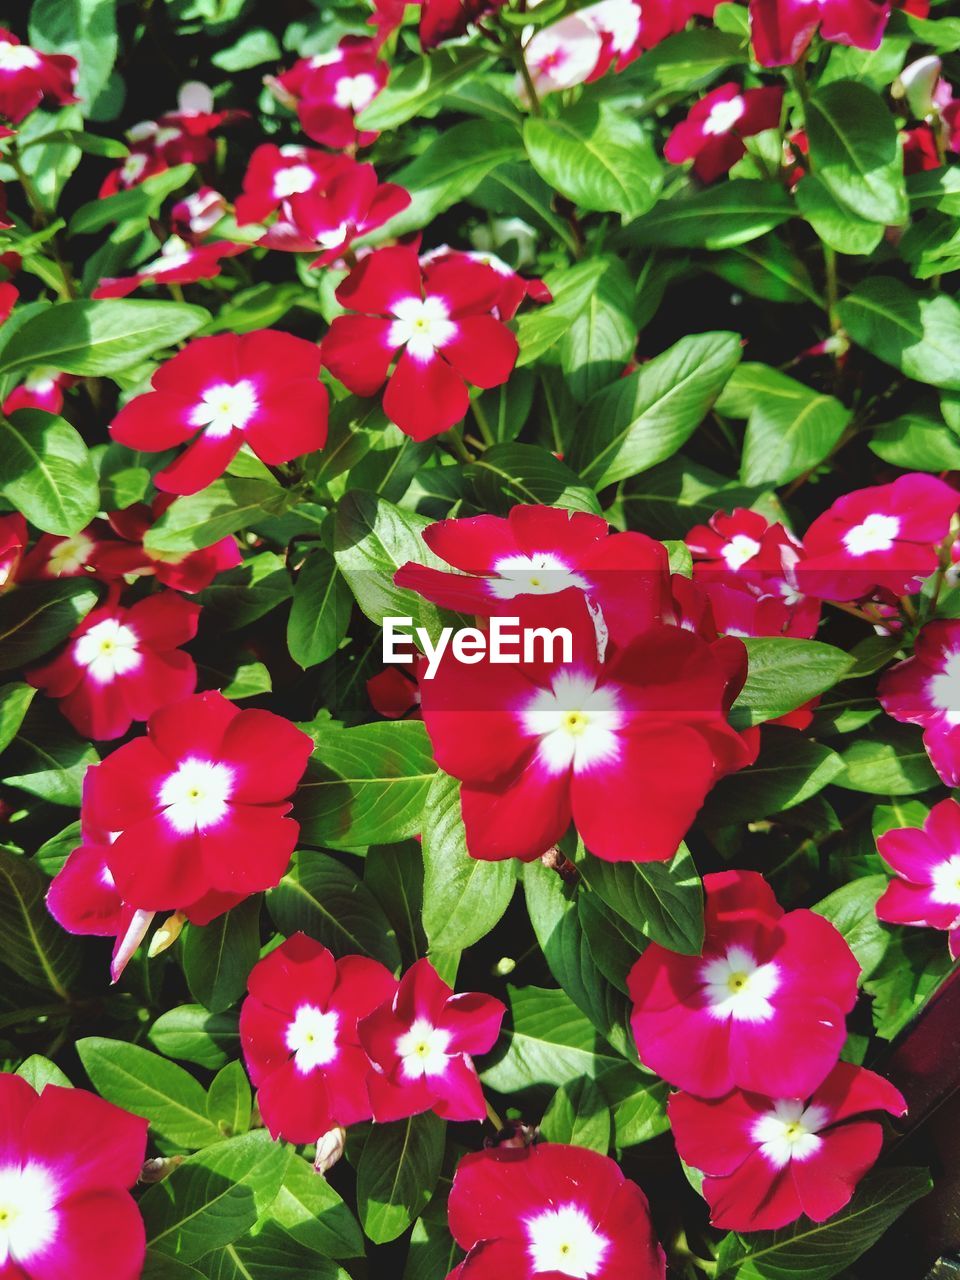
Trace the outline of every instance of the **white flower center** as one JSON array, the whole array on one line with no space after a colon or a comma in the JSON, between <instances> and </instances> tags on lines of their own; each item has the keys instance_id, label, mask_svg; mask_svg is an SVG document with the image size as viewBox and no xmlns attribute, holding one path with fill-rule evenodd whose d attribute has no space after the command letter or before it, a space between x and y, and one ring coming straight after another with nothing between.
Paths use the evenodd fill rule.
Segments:
<instances>
[{"instance_id":1,"label":"white flower center","mask_svg":"<svg viewBox=\"0 0 960 1280\"><path fill-rule=\"evenodd\" d=\"M73 574L85 565L94 551L95 544L93 540L82 532L60 541L51 551L47 564L47 574L56 577Z\"/></svg>"},{"instance_id":2,"label":"white flower center","mask_svg":"<svg viewBox=\"0 0 960 1280\"><path fill-rule=\"evenodd\" d=\"M148 163L148 156L141 152L132 152L123 162L121 169L121 175L123 180L128 183L134 183L142 174Z\"/></svg>"},{"instance_id":3,"label":"white flower center","mask_svg":"<svg viewBox=\"0 0 960 1280\"><path fill-rule=\"evenodd\" d=\"M73 655L76 662L86 668L91 678L99 684L109 684L118 676L123 676L141 666L142 658L139 649L139 637L134 629L115 618L108 618L96 624L78 638L74 645Z\"/></svg>"},{"instance_id":4,"label":"white flower center","mask_svg":"<svg viewBox=\"0 0 960 1280\"><path fill-rule=\"evenodd\" d=\"M28 1163L22 1166L9 1166L0 1168L0 1268L5 1268L12 1262L14 1271L18 1274L16 1264L29 1262L31 1258L47 1249L57 1235L58 1215L56 1209L58 1190L55 1179L49 1171L40 1165Z\"/></svg>"},{"instance_id":5,"label":"white flower center","mask_svg":"<svg viewBox=\"0 0 960 1280\"><path fill-rule=\"evenodd\" d=\"M246 378L234 384L220 382L204 391L200 402L191 411L189 420L192 426L205 428L206 433L214 437L224 437L234 430L242 430L259 409L259 400L253 383Z\"/></svg>"},{"instance_id":6,"label":"white flower center","mask_svg":"<svg viewBox=\"0 0 960 1280\"><path fill-rule=\"evenodd\" d=\"M611 35L611 48L618 53L627 51L634 45L639 34L642 17L641 6L633 0L601 0L601 2L579 12L579 16L600 32Z\"/></svg>"},{"instance_id":7,"label":"white flower center","mask_svg":"<svg viewBox=\"0 0 960 1280\"><path fill-rule=\"evenodd\" d=\"M224 764L189 756L162 783L158 799L164 810L164 817L177 833L183 834L201 831L219 823L226 815L234 781L233 771Z\"/></svg>"},{"instance_id":8,"label":"white flower center","mask_svg":"<svg viewBox=\"0 0 960 1280\"><path fill-rule=\"evenodd\" d=\"M954 854L948 859L932 868L931 877L931 898L935 903L960 907L960 854Z\"/></svg>"},{"instance_id":9,"label":"white flower center","mask_svg":"<svg viewBox=\"0 0 960 1280\"><path fill-rule=\"evenodd\" d=\"M615 760L620 753L617 732L623 725L624 717L615 691L610 687L597 688L593 677L582 673L562 671L554 677L551 688L538 691L521 712L521 724L526 733L540 738L538 758L550 773L561 773L572 767L576 774L598 764Z\"/></svg>"},{"instance_id":10,"label":"white flower center","mask_svg":"<svg viewBox=\"0 0 960 1280\"><path fill-rule=\"evenodd\" d=\"M434 294L424 299L413 297L402 298L392 306L392 313L396 317L388 333L388 344L394 348L406 346L411 357L419 362L426 362L432 359L437 349L442 348L457 336L458 326L449 319L449 312L444 300Z\"/></svg>"},{"instance_id":11,"label":"white flower center","mask_svg":"<svg viewBox=\"0 0 960 1280\"><path fill-rule=\"evenodd\" d=\"M720 135L728 133L744 114L746 109L746 105L744 99L740 94L730 100L716 103L711 109L703 125L703 133L712 136Z\"/></svg>"},{"instance_id":12,"label":"white flower center","mask_svg":"<svg viewBox=\"0 0 960 1280\"><path fill-rule=\"evenodd\" d=\"M760 542L744 534L736 534L721 548L721 554L728 567L733 571L739 570L761 550Z\"/></svg>"},{"instance_id":13,"label":"white flower center","mask_svg":"<svg viewBox=\"0 0 960 1280\"><path fill-rule=\"evenodd\" d=\"M356 112L366 107L377 93L377 82L373 75L366 73L362 73L355 76L344 76L337 81L334 96L335 105L341 108L348 108Z\"/></svg>"},{"instance_id":14,"label":"white flower center","mask_svg":"<svg viewBox=\"0 0 960 1280\"><path fill-rule=\"evenodd\" d=\"M450 1041L450 1035L447 1031L435 1027L425 1019L417 1019L406 1032L397 1039L396 1050L402 1061L403 1074L408 1078L441 1075L445 1072L449 1059L447 1051Z\"/></svg>"},{"instance_id":15,"label":"white flower center","mask_svg":"<svg viewBox=\"0 0 960 1280\"><path fill-rule=\"evenodd\" d=\"M708 960L702 966L700 971L710 1015L719 1020L763 1022L770 1018L774 1011L769 999L780 987L779 967L773 963L759 964L750 952L739 946L732 946L725 955Z\"/></svg>"},{"instance_id":16,"label":"white flower center","mask_svg":"<svg viewBox=\"0 0 960 1280\"><path fill-rule=\"evenodd\" d=\"M273 196L278 199L285 199L293 195L307 192L315 185L318 175L308 166L304 164L297 164L276 171L273 181Z\"/></svg>"},{"instance_id":17,"label":"white flower center","mask_svg":"<svg viewBox=\"0 0 960 1280\"><path fill-rule=\"evenodd\" d=\"M139 274L159 276L179 269L190 264L193 260L195 251L178 236L172 236L164 243L159 256L139 268Z\"/></svg>"},{"instance_id":18,"label":"white flower center","mask_svg":"<svg viewBox=\"0 0 960 1280\"><path fill-rule=\"evenodd\" d=\"M48 394L53 391L57 384L57 374L55 370L42 369L36 371L24 380L24 388L37 394Z\"/></svg>"},{"instance_id":19,"label":"white flower center","mask_svg":"<svg viewBox=\"0 0 960 1280\"><path fill-rule=\"evenodd\" d=\"M349 223L341 222L337 226L325 229L317 229L314 234L314 243L325 248L334 248L343 243L348 231Z\"/></svg>"},{"instance_id":20,"label":"white flower center","mask_svg":"<svg viewBox=\"0 0 960 1280\"><path fill-rule=\"evenodd\" d=\"M901 523L898 517L880 513L872 513L865 518L861 524L851 527L843 536L842 541L850 555L857 557L873 552L889 551L900 531Z\"/></svg>"},{"instance_id":21,"label":"white flower center","mask_svg":"<svg viewBox=\"0 0 960 1280\"><path fill-rule=\"evenodd\" d=\"M943 712L948 723L953 724L960 724L960 649L946 655L943 669L932 676L927 682L926 690L929 697L937 709Z\"/></svg>"},{"instance_id":22,"label":"white flower center","mask_svg":"<svg viewBox=\"0 0 960 1280\"><path fill-rule=\"evenodd\" d=\"M293 1020L288 1025L285 1035L286 1046L293 1052L297 1070L304 1074L334 1061L338 1055L337 1034L340 1019L335 1011L324 1012L315 1006L306 1004L298 1007Z\"/></svg>"},{"instance_id":23,"label":"white flower center","mask_svg":"<svg viewBox=\"0 0 960 1280\"><path fill-rule=\"evenodd\" d=\"M527 1248L534 1274L545 1273L558 1273L580 1280L587 1280L600 1274L604 1258L610 1246L610 1240L596 1230L588 1215L576 1204L568 1203L526 1219L524 1223L528 1241Z\"/></svg>"},{"instance_id":24,"label":"white flower center","mask_svg":"<svg viewBox=\"0 0 960 1280\"><path fill-rule=\"evenodd\" d=\"M760 1145L761 1155L777 1169L782 1169L793 1160L806 1161L821 1147L823 1141L817 1134L829 1120L829 1113L825 1108L815 1105L805 1107L801 1100L779 1100L774 1102L772 1110L757 1119L751 1127L751 1138Z\"/></svg>"},{"instance_id":25,"label":"white flower center","mask_svg":"<svg viewBox=\"0 0 960 1280\"><path fill-rule=\"evenodd\" d=\"M41 60L37 52L29 46L14 44L10 42L2 42L0 46L0 71L7 72L14 72L29 68L35 68L40 66Z\"/></svg>"},{"instance_id":26,"label":"white flower center","mask_svg":"<svg viewBox=\"0 0 960 1280\"><path fill-rule=\"evenodd\" d=\"M553 594L574 586L582 590L589 590L589 583L570 569L561 559L550 553L531 555L518 554L502 557L494 562L493 569L500 577L487 580L487 587L490 593L500 599L513 599L520 595L531 594Z\"/></svg>"}]
</instances>

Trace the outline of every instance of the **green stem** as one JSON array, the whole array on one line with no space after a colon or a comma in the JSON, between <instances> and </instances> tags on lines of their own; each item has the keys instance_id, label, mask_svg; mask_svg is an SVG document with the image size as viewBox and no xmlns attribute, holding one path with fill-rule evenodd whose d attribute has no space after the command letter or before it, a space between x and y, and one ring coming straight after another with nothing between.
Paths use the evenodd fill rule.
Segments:
<instances>
[{"instance_id":1,"label":"green stem","mask_svg":"<svg viewBox=\"0 0 960 1280\"><path fill-rule=\"evenodd\" d=\"M33 214L35 227L46 228L50 220L32 180L23 167L17 144L13 140L7 153L7 158L16 175ZM71 300L77 298L77 291L71 273L62 256L56 234L50 237L49 244L52 255L60 274L61 280L58 290L62 299Z\"/></svg>"},{"instance_id":2,"label":"green stem","mask_svg":"<svg viewBox=\"0 0 960 1280\"><path fill-rule=\"evenodd\" d=\"M487 1116L494 1128L499 1132L503 1131L504 1126L502 1121L497 1113L492 1106L489 1101L486 1101L486 1110Z\"/></svg>"},{"instance_id":3,"label":"green stem","mask_svg":"<svg viewBox=\"0 0 960 1280\"><path fill-rule=\"evenodd\" d=\"M463 462L468 465L472 464L476 459L470 454L455 428L449 432L446 438L446 442L449 446L452 452Z\"/></svg>"},{"instance_id":4,"label":"green stem","mask_svg":"<svg viewBox=\"0 0 960 1280\"><path fill-rule=\"evenodd\" d=\"M522 42L519 36L515 36L513 43L513 58L525 87L531 112L537 116L542 116L542 106L535 85L525 58L525 54Z\"/></svg>"},{"instance_id":5,"label":"green stem","mask_svg":"<svg viewBox=\"0 0 960 1280\"><path fill-rule=\"evenodd\" d=\"M471 403L471 408L479 430L482 439L487 447L492 446L496 444L496 438L490 426L485 412L480 405L480 397L478 396Z\"/></svg>"},{"instance_id":6,"label":"green stem","mask_svg":"<svg viewBox=\"0 0 960 1280\"><path fill-rule=\"evenodd\" d=\"M543 376L541 380L545 402L547 407L553 439L555 453L562 456L565 451L555 402L547 377Z\"/></svg>"}]
</instances>

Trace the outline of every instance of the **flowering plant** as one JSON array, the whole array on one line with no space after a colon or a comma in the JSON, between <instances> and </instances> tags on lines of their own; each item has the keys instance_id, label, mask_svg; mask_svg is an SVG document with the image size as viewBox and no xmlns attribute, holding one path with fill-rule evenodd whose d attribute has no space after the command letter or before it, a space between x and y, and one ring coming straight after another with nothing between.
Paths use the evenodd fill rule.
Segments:
<instances>
[{"instance_id":1,"label":"flowering plant","mask_svg":"<svg viewBox=\"0 0 960 1280\"><path fill-rule=\"evenodd\" d=\"M960 1011L960 534L960 23L947 0L335 0L270 6L245 0L31 0L0 41L0 1280L376 1280L868 1280L918 1280L954 1251L958 1069L949 1029Z\"/></svg>"}]
</instances>

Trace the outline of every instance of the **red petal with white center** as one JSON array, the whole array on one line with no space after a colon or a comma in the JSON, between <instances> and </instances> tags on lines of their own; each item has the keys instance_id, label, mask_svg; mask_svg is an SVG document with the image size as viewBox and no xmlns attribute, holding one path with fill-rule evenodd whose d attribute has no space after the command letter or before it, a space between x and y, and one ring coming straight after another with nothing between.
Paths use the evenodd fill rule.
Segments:
<instances>
[{"instance_id":1,"label":"red petal with white center","mask_svg":"<svg viewBox=\"0 0 960 1280\"><path fill-rule=\"evenodd\" d=\"M503 664L493 665L486 661L475 665L460 664L451 656L443 660L432 678L422 680L420 705L438 766L453 776L473 782L489 782L510 774L533 749L534 739L522 729L519 712L537 694L537 687L523 673L521 668Z\"/></svg>"},{"instance_id":2,"label":"red petal with white center","mask_svg":"<svg viewBox=\"0 0 960 1280\"><path fill-rule=\"evenodd\" d=\"M466 572L482 574L492 572L499 559L529 550L519 546L512 516L510 520L490 515L481 515L475 517L443 520L430 525L422 532L423 540L434 553L449 564ZM530 508L534 510L551 510L548 508Z\"/></svg>"},{"instance_id":3,"label":"red petal with white center","mask_svg":"<svg viewBox=\"0 0 960 1280\"><path fill-rule=\"evenodd\" d=\"M148 911L174 910L199 898L210 887L203 863L203 847L200 834L179 834L162 815L157 814L126 827L109 848L109 866L124 901Z\"/></svg>"},{"instance_id":4,"label":"red petal with white center","mask_svg":"<svg viewBox=\"0 0 960 1280\"><path fill-rule=\"evenodd\" d=\"M323 365L355 395L373 396L384 383L395 351L388 340L393 321L371 316L347 315L335 317L322 343Z\"/></svg>"},{"instance_id":5,"label":"red petal with white center","mask_svg":"<svg viewBox=\"0 0 960 1280\"><path fill-rule=\"evenodd\" d=\"M28 1082L18 1075L0 1072L0 1160L3 1164L19 1162L22 1148L21 1136L23 1128L38 1101L38 1095Z\"/></svg>"},{"instance_id":6,"label":"red petal with white center","mask_svg":"<svg viewBox=\"0 0 960 1280\"><path fill-rule=\"evenodd\" d=\"M201 398L205 390L219 382L235 382L242 374L240 355L242 338L234 334L223 334L192 340L171 359L161 364L152 377L151 382L156 391L170 394L191 405Z\"/></svg>"},{"instance_id":7,"label":"red petal with white center","mask_svg":"<svg viewBox=\"0 0 960 1280\"><path fill-rule=\"evenodd\" d=\"M359 956L346 956L337 961L337 982L328 1007L342 1014L344 1027L351 1043L358 1044L359 1040L356 1030L357 1021L394 996L397 986L396 979L385 966L374 960Z\"/></svg>"},{"instance_id":8,"label":"red petal with white center","mask_svg":"<svg viewBox=\"0 0 960 1280\"><path fill-rule=\"evenodd\" d=\"M877 918L886 922L928 927L946 930L953 928L960 920L960 904L935 903L932 896L932 887L905 883L899 880L892 880L876 905Z\"/></svg>"},{"instance_id":9,"label":"red petal with white center","mask_svg":"<svg viewBox=\"0 0 960 1280\"><path fill-rule=\"evenodd\" d=\"M822 1145L812 1158L804 1161L791 1160L790 1169L803 1212L815 1222L822 1222L839 1212L850 1200L858 1182L876 1161L882 1147L883 1133L880 1124L873 1122L856 1122L843 1125L822 1134Z\"/></svg>"},{"instance_id":10,"label":"red petal with white center","mask_svg":"<svg viewBox=\"0 0 960 1280\"><path fill-rule=\"evenodd\" d=\"M840 1061L816 1092L811 1101L828 1109L831 1124L861 1113L881 1110L898 1117L906 1114L907 1106L904 1097L887 1079L865 1068Z\"/></svg>"},{"instance_id":11,"label":"red petal with white center","mask_svg":"<svg viewBox=\"0 0 960 1280\"><path fill-rule=\"evenodd\" d=\"M196 636L200 610L200 606L170 591L164 591L148 597L132 606L127 614L127 620L144 642L154 648L167 649L175 648L189 642Z\"/></svg>"},{"instance_id":12,"label":"red petal with white center","mask_svg":"<svg viewBox=\"0 0 960 1280\"><path fill-rule=\"evenodd\" d=\"M456 259L441 258L427 266L424 275L424 287L426 295L441 297L453 317L458 318L490 312L496 304L502 289L502 278L489 265L460 254Z\"/></svg>"},{"instance_id":13,"label":"red petal with white center","mask_svg":"<svg viewBox=\"0 0 960 1280\"><path fill-rule=\"evenodd\" d=\"M487 583L480 578L453 573L407 561L394 574L395 585L414 591L426 599L443 607L467 614L481 614L489 611L491 598Z\"/></svg>"},{"instance_id":14,"label":"red petal with white center","mask_svg":"<svg viewBox=\"0 0 960 1280\"><path fill-rule=\"evenodd\" d=\"M284 815L290 804L273 806L230 803L225 819L197 834L197 852L202 859L206 885L222 892L245 895L275 887L285 873L299 836L299 824ZM188 902L193 898L182 897L181 901Z\"/></svg>"},{"instance_id":15,"label":"red petal with white center","mask_svg":"<svg viewBox=\"0 0 960 1280\"><path fill-rule=\"evenodd\" d=\"M47 908L60 925L71 933L102 936L114 936L119 931L124 914L124 905L109 873L102 848L92 844L81 846L73 851L52 881L46 895Z\"/></svg>"},{"instance_id":16,"label":"red petal with white center","mask_svg":"<svg viewBox=\"0 0 960 1280\"><path fill-rule=\"evenodd\" d=\"M84 822L103 832L122 830L157 811L160 787L172 768L149 739L139 738L120 747L99 764L88 769L84 777L82 810Z\"/></svg>"},{"instance_id":17,"label":"red petal with white center","mask_svg":"<svg viewBox=\"0 0 960 1280\"><path fill-rule=\"evenodd\" d=\"M486 1116L486 1103L476 1070L463 1056L457 1055L449 1057L446 1069L443 1073L427 1078L435 1099L433 1109L442 1119L450 1121L483 1121Z\"/></svg>"},{"instance_id":18,"label":"red petal with white center","mask_svg":"<svg viewBox=\"0 0 960 1280\"><path fill-rule=\"evenodd\" d=\"M233 797L244 804L262 804L280 801L290 796L301 779L313 749L311 738L281 716L259 709L242 710L228 723L219 748L218 758L235 770Z\"/></svg>"},{"instance_id":19,"label":"red petal with white center","mask_svg":"<svg viewBox=\"0 0 960 1280\"><path fill-rule=\"evenodd\" d=\"M514 368L519 350L516 336L498 320L486 315L470 315L457 320L457 335L443 347L443 356L463 378L472 385L483 388L491 388L506 382Z\"/></svg>"},{"instance_id":20,"label":"red petal with white center","mask_svg":"<svg viewBox=\"0 0 960 1280\"><path fill-rule=\"evenodd\" d=\"M254 966L248 981L249 994L277 1010L293 1013L300 1003L309 1003L325 1009L337 978L337 970L332 954L325 946L301 932L294 934Z\"/></svg>"},{"instance_id":21,"label":"red petal with white center","mask_svg":"<svg viewBox=\"0 0 960 1280\"><path fill-rule=\"evenodd\" d=\"M126 677L120 676L106 688L105 692L115 687L123 701L128 729L131 720L145 721L159 708L169 703L182 700L194 692L197 680L195 663L190 656L178 650L168 651L157 651L145 648L142 652L140 666ZM117 737L125 729L108 735L93 733L94 737ZM92 688L94 682L88 680L85 687Z\"/></svg>"},{"instance_id":22,"label":"red petal with white center","mask_svg":"<svg viewBox=\"0 0 960 1280\"><path fill-rule=\"evenodd\" d=\"M703 1193L711 1208L711 1223L722 1229L745 1231L772 1230L796 1220L802 1213L801 1203L789 1168L776 1172L758 1150L735 1173L726 1178L704 1178Z\"/></svg>"},{"instance_id":23,"label":"red petal with white center","mask_svg":"<svg viewBox=\"0 0 960 1280\"><path fill-rule=\"evenodd\" d=\"M447 430L463 419L469 407L469 395L464 381L454 369L437 355L423 362L414 359L406 348L401 354L384 394L383 409L388 418L414 440L421 441Z\"/></svg>"},{"instance_id":24,"label":"red petal with white center","mask_svg":"<svg viewBox=\"0 0 960 1280\"><path fill-rule=\"evenodd\" d=\"M526 1246L518 1240L495 1239L479 1243L469 1254L462 1264L451 1273L447 1280L503 1280L507 1277L522 1277L529 1273L530 1258ZM567 1280L554 1274L540 1273L540 1280Z\"/></svg>"},{"instance_id":25,"label":"red petal with white center","mask_svg":"<svg viewBox=\"0 0 960 1280\"><path fill-rule=\"evenodd\" d=\"M347 309L369 315L387 316L392 314L395 304L405 298L422 296L422 276L416 248L410 246L396 246L378 250L360 262L336 290L336 298Z\"/></svg>"},{"instance_id":26,"label":"red petal with white center","mask_svg":"<svg viewBox=\"0 0 960 1280\"><path fill-rule=\"evenodd\" d=\"M279 465L322 448L326 442L329 404L327 389L320 383L299 381L289 386L270 391L262 400L260 410L244 429L244 435L253 452L267 465Z\"/></svg>"},{"instance_id":27,"label":"red petal with white center","mask_svg":"<svg viewBox=\"0 0 960 1280\"><path fill-rule=\"evenodd\" d=\"M448 1001L442 1015L442 1027L451 1034L450 1051L475 1055L486 1053L496 1044L506 1009L502 1002L484 993L470 993L454 994Z\"/></svg>"},{"instance_id":28,"label":"red petal with white center","mask_svg":"<svg viewBox=\"0 0 960 1280\"><path fill-rule=\"evenodd\" d=\"M145 1254L145 1232L143 1220L131 1195L120 1191L106 1191L72 1196L56 1206L57 1232L50 1246L42 1252L30 1255L28 1280L101 1280L108 1275L113 1280L139 1280L143 1269Z\"/></svg>"},{"instance_id":29,"label":"red petal with white center","mask_svg":"<svg viewBox=\"0 0 960 1280\"><path fill-rule=\"evenodd\" d=\"M173 767L186 757L191 756L217 760L226 731L235 719L244 713L218 691L207 691L160 710L151 719L149 727L149 739Z\"/></svg>"},{"instance_id":30,"label":"red petal with white center","mask_svg":"<svg viewBox=\"0 0 960 1280\"><path fill-rule=\"evenodd\" d=\"M314 1142L338 1122L332 1111L322 1068L305 1073L300 1072L291 1057L287 1062L265 1076L259 1087L257 1098L258 1106L265 1125L275 1139L280 1137L297 1144Z\"/></svg>"},{"instance_id":31,"label":"red petal with white center","mask_svg":"<svg viewBox=\"0 0 960 1280\"><path fill-rule=\"evenodd\" d=\"M630 1020L640 1059L646 1066L682 1089L707 1097L718 1097L730 1091L738 1081L731 1060L733 1053L731 1023L710 1016L703 1008L692 1008L679 1003L660 1009L646 1008L638 997L642 991L635 977L637 969L636 965L627 982L636 1006Z\"/></svg>"},{"instance_id":32,"label":"red petal with white center","mask_svg":"<svg viewBox=\"0 0 960 1280\"><path fill-rule=\"evenodd\" d=\"M243 433L232 429L227 435L215 436L205 432L198 435L185 451L154 476L155 486L165 492L186 495L199 492L221 476L244 442Z\"/></svg>"},{"instance_id":33,"label":"red petal with white center","mask_svg":"<svg viewBox=\"0 0 960 1280\"><path fill-rule=\"evenodd\" d=\"M468 851L472 857L484 860L498 860L514 857L528 862L544 853L562 837L570 823L571 815L568 783L565 775L549 775L536 763L530 763L505 789L499 784L464 783L461 789L461 804L466 833Z\"/></svg>"},{"instance_id":34,"label":"red petal with white center","mask_svg":"<svg viewBox=\"0 0 960 1280\"><path fill-rule=\"evenodd\" d=\"M672 1094L668 1104L668 1115L678 1154L685 1163L709 1175L727 1177L736 1171L754 1151L757 1145L751 1134L752 1126L769 1106L769 1100L763 1099L761 1108L740 1090L723 1097L706 1101L684 1092Z\"/></svg>"},{"instance_id":35,"label":"red petal with white center","mask_svg":"<svg viewBox=\"0 0 960 1280\"><path fill-rule=\"evenodd\" d=\"M129 401L118 413L109 426L112 440L135 450L149 452L161 451L183 443L193 436L197 429L189 420L192 403L175 390L168 392L148 392Z\"/></svg>"},{"instance_id":36,"label":"red petal with white center","mask_svg":"<svg viewBox=\"0 0 960 1280\"><path fill-rule=\"evenodd\" d=\"M242 1003L239 1020L239 1033L245 1064L253 1086L259 1086L267 1076L289 1060L292 1054L286 1042L286 1034L298 1001L291 999L291 1009L283 1012L252 995ZM301 1003L323 1003L316 994L302 997ZM273 1000L282 998L274 992Z\"/></svg>"},{"instance_id":37,"label":"red petal with white center","mask_svg":"<svg viewBox=\"0 0 960 1280\"><path fill-rule=\"evenodd\" d=\"M765 1022L736 1021L731 1024L730 1051L731 1082L749 1091L770 1096L800 1098L810 1096L836 1063L846 1038L846 1029L843 1012L833 1000L810 995L792 996L785 984L771 999L775 1014Z\"/></svg>"},{"instance_id":38,"label":"red petal with white center","mask_svg":"<svg viewBox=\"0 0 960 1280\"><path fill-rule=\"evenodd\" d=\"M402 1068L398 1066L388 1077L372 1071L367 1081L372 1115L377 1124L388 1123L433 1110L436 1098L433 1082L422 1076L408 1079L403 1077Z\"/></svg>"},{"instance_id":39,"label":"red petal with white center","mask_svg":"<svg viewBox=\"0 0 960 1280\"><path fill-rule=\"evenodd\" d=\"M23 1130L24 1147L55 1174L64 1198L73 1194L132 1186L138 1179L145 1156L148 1122L84 1090L49 1085L44 1088L38 1104L30 1112Z\"/></svg>"}]
</instances>

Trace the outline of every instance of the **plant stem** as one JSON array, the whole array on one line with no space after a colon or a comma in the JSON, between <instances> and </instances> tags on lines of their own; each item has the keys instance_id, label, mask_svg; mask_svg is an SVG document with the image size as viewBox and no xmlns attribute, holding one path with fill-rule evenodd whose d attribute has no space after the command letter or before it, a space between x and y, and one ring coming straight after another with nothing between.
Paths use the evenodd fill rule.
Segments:
<instances>
[{"instance_id":1,"label":"plant stem","mask_svg":"<svg viewBox=\"0 0 960 1280\"><path fill-rule=\"evenodd\" d=\"M514 61L525 87L531 112L537 116L542 116L542 106L535 85L525 58L525 54L522 42L518 34L513 40L512 48Z\"/></svg>"},{"instance_id":2,"label":"plant stem","mask_svg":"<svg viewBox=\"0 0 960 1280\"><path fill-rule=\"evenodd\" d=\"M470 465L475 461L474 457L470 454L455 428L449 432L446 440L452 452L464 463Z\"/></svg>"},{"instance_id":3,"label":"plant stem","mask_svg":"<svg viewBox=\"0 0 960 1280\"><path fill-rule=\"evenodd\" d=\"M487 447L493 446L496 442L496 438L490 426L485 412L480 404L480 397L476 397L471 403L471 408L482 439Z\"/></svg>"},{"instance_id":4,"label":"plant stem","mask_svg":"<svg viewBox=\"0 0 960 1280\"><path fill-rule=\"evenodd\" d=\"M49 223L49 218L32 180L23 167L17 143L13 140L6 154L22 188L26 199L33 213L34 227L45 228ZM57 236L51 235L49 242L52 255L60 274L61 282L58 291L62 299L71 300L77 298L77 291L71 273L62 257Z\"/></svg>"},{"instance_id":5,"label":"plant stem","mask_svg":"<svg viewBox=\"0 0 960 1280\"><path fill-rule=\"evenodd\" d=\"M497 1113L493 1108L489 1101L486 1101L486 1110L487 1116L494 1128L499 1132L503 1131L504 1126L502 1121Z\"/></svg>"}]
</instances>

